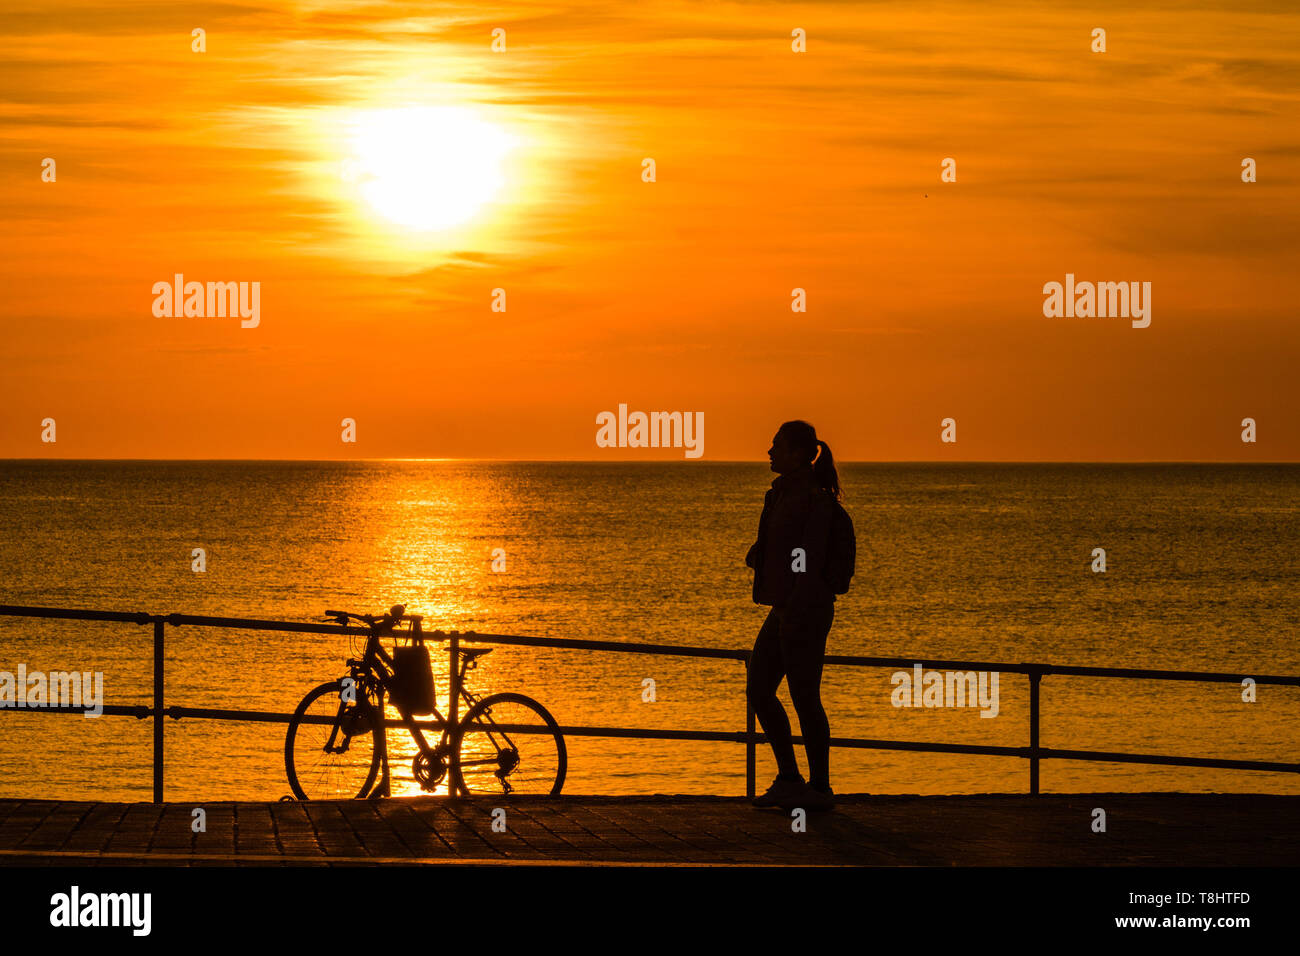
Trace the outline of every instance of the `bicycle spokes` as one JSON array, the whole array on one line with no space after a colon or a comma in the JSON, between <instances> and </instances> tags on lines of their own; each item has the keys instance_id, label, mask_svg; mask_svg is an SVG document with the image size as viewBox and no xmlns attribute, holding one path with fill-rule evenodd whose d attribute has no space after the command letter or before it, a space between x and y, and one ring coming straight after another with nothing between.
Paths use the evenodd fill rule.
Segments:
<instances>
[{"instance_id":1,"label":"bicycle spokes","mask_svg":"<svg viewBox=\"0 0 1300 956\"><path fill-rule=\"evenodd\" d=\"M469 711L461 730L458 769L465 790L472 794L551 794L562 780L565 759L562 740L552 720L538 704L520 695L504 694L483 701Z\"/></svg>"},{"instance_id":2,"label":"bicycle spokes","mask_svg":"<svg viewBox=\"0 0 1300 956\"><path fill-rule=\"evenodd\" d=\"M290 727L286 744L286 760L291 786L301 799L347 799L364 795L373 783L379 759L375 741L374 721L367 704L342 704L338 697L338 684L326 684L316 689L301 703Z\"/></svg>"}]
</instances>

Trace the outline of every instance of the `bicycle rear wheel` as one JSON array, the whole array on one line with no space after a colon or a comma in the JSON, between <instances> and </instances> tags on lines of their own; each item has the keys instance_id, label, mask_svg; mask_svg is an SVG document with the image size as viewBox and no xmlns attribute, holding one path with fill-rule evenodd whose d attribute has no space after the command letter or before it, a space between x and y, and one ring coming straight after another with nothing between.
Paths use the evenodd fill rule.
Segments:
<instances>
[{"instance_id":1,"label":"bicycle rear wheel","mask_svg":"<svg viewBox=\"0 0 1300 956\"><path fill-rule=\"evenodd\" d=\"M559 795L567 772L567 748L557 722L541 704L521 694L500 693L477 702L465 715L452 750L451 774L453 783L470 795L532 794Z\"/></svg>"},{"instance_id":2,"label":"bicycle rear wheel","mask_svg":"<svg viewBox=\"0 0 1300 956\"><path fill-rule=\"evenodd\" d=\"M364 697L359 703L344 703L341 699L343 683L339 680L318 686L306 695L296 709L287 731L285 749L285 762L290 788L299 800L364 798L374 784L380 765L382 722L374 719L375 709ZM332 750L326 750L332 734Z\"/></svg>"}]
</instances>

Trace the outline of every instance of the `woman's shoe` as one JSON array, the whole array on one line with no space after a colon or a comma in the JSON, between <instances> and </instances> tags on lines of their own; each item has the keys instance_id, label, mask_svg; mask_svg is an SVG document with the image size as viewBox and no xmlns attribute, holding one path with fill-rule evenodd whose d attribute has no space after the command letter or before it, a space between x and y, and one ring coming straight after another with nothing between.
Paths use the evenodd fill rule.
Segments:
<instances>
[{"instance_id":1,"label":"woman's shoe","mask_svg":"<svg viewBox=\"0 0 1300 956\"><path fill-rule=\"evenodd\" d=\"M752 805L757 808L781 807L789 809L799 805L798 801L808 787L802 777L783 779L778 776L764 794L756 797L752 800ZM787 803L792 799L796 801L787 807Z\"/></svg>"},{"instance_id":2,"label":"woman's shoe","mask_svg":"<svg viewBox=\"0 0 1300 956\"><path fill-rule=\"evenodd\" d=\"M829 786L824 790L820 790L809 785L805 789L802 803L796 805L810 811L829 811L833 809L835 804L833 791Z\"/></svg>"}]
</instances>

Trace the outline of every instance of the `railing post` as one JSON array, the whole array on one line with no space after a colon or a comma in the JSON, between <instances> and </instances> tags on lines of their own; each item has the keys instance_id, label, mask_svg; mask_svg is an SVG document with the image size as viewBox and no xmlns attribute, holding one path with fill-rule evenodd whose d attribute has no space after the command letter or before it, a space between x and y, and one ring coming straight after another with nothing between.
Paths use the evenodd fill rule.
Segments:
<instances>
[{"instance_id":1,"label":"railing post","mask_svg":"<svg viewBox=\"0 0 1300 956\"><path fill-rule=\"evenodd\" d=\"M756 794L756 744L754 738L756 730L756 717L748 692L748 682L750 661L748 655L744 660L746 671L746 678L745 695L747 716L746 721L746 797L752 800Z\"/></svg>"},{"instance_id":2,"label":"railing post","mask_svg":"<svg viewBox=\"0 0 1300 956\"><path fill-rule=\"evenodd\" d=\"M154 623L153 712L153 803L162 803L164 799L164 670L165 622L162 617L155 617Z\"/></svg>"},{"instance_id":3,"label":"railing post","mask_svg":"<svg viewBox=\"0 0 1300 956\"><path fill-rule=\"evenodd\" d=\"M450 726L448 730L448 739L454 747L456 743L456 732L459 721L458 712L460 689L458 670L459 644L459 632L454 630L449 633L449 652L450 658L449 681L449 704L448 719ZM455 792L457 788L453 779L449 774L448 788L449 796L454 797L460 795Z\"/></svg>"},{"instance_id":4,"label":"railing post","mask_svg":"<svg viewBox=\"0 0 1300 956\"><path fill-rule=\"evenodd\" d=\"M1040 769L1038 752L1040 735L1040 684L1042 675L1038 670L1029 671L1030 705L1030 795L1038 795L1040 791L1040 784L1039 775Z\"/></svg>"}]
</instances>

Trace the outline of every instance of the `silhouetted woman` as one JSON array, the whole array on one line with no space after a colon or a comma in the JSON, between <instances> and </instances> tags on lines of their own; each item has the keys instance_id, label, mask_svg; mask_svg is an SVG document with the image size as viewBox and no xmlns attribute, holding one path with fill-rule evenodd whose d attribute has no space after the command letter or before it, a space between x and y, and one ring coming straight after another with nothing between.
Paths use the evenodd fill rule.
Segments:
<instances>
[{"instance_id":1,"label":"silhouetted woman","mask_svg":"<svg viewBox=\"0 0 1300 956\"><path fill-rule=\"evenodd\" d=\"M770 788L753 801L755 806L829 810L834 804L829 778L829 724L819 695L827 637L834 617L836 563L842 577L844 561L852 575L852 526L845 514L838 524L840 486L830 447L818 439L811 423L792 420L781 425L768 452L771 470L778 474L765 497L756 543L750 549L745 562L754 570L753 598L756 603L771 607L754 644L748 675L747 696L770 743L780 772ZM785 677L805 742L809 774L807 784L799 773L791 737L791 725L776 692ZM847 522L848 545L844 543L843 522Z\"/></svg>"}]
</instances>

